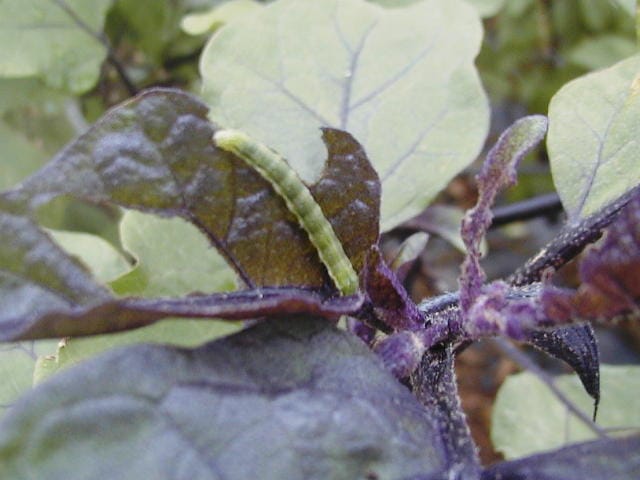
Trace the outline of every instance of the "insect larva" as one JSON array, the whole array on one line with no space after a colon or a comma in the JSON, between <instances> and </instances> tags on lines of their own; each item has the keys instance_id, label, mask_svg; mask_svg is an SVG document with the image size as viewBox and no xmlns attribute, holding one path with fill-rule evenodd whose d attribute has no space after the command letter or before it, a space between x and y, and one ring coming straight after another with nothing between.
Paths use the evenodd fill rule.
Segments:
<instances>
[{"instance_id":1,"label":"insect larva","mask_svg":"<svg viewBox=\"0 0 640 480\"><path fill-rule=\"evenodd\" d=\"M219 148L230 152L243 159L267 180L286 203L287 207L296 217L300 225L306 232L311 242L317 250L320 258L339 291L344 295L354 294L358 289L358 277L331 225L306 186L295 172L282 157L267 147L257 142L244 133L236 130L220 130L214 134L214 141Z\"/></svg>"}]
</instances>

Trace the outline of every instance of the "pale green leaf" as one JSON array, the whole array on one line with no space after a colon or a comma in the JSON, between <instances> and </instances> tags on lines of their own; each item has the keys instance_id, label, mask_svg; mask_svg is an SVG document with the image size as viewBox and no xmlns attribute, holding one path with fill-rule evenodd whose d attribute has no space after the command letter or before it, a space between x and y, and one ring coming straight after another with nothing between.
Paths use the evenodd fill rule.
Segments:
<instances>
[{"instance_id":1,"label":"pale green leaf","mask_svg":"<svg viewBox=\"0 0 640 480\"><path fill-rule=\"evenodd\" d=\"M593 213L640 182L640 82L640 56L635 56L604 70L586 75L569 83L554 96L549 107L550 126L547 143L554 182L565 208L571 219L578 219Z\"/></svg>"},{"instance_id":2,"label":"pale green leaf","mask_svg":"<svg viewBox=\"0 0 640 480\"><path fill-rule=\"evenodd\" d=\"M97 280L105 283L114 280L128 272L132 268L127 261L110 243L100 237L86 233L57 230L49 230L49 234L52 236L56 243L62 247L65 251L79 258L89 269Z\"/></svg>"},{"instance_id":3,"label":"pale green leaf","mask_svg":"<svg viewBox=\"0 0 640 480\"><path fill-rule=\"evenodd\" d=\"M578 66L587 70L594 70L607 67L632 55L638 51L635 42L631 39L623 35L605 34L596 36L592 36L584 39L567 51L566 56L569 61Z\"/></svg>"},{"instance_id":4,"label":"pale green leaf","mask_svg":"<svg viewBox=\"0 0 640 480\"><path fill-rule=\"evenodd\" d=\"M325 161L325 149L317 134L319 126L331 126L347 130L362 144L383 181L382 227L389 229L421 211L449 180L474 159L482 146L488 128L488 105L473 64L480 45L482 31L478 16L474 8L459 0L427 0L402 8L388 9L360 0L329 0L322 2L279 0L261 11L224 26L212 37L201 58L204 92L213 119L225 127L241 129L283 154L304 179L308 181L318 176Z\"/></svg>"},{"instance_id":5,"label":"pale green leaf","mask_svg":"<svg viewBox=\"0 0 640 480\"><path fill-rule=\"evenodd\" d=\"M572 414L535 375L527 372L508 377L499 391L493 410L492 427L492 438L495 448L500 451L509 459L519 457L546 450L554 449L568 444L595 438L595 434ZM600 370L602 395L598 411L597 424L615 434L616 430L640 429L640 366L620 366L602 365ZM576 375L563 375L556 378L556 384L572 402L588 415L593 410L593 400L588 396Z\"/></svg>"},{"instance_id":6,"label":"pale green leaf","mask_svg":"<svg viewBox=\"0 0 640 480\"><path fill-rule=\"evenodd\" d=\"M10 408L16 399L31 388L34 382L34 369L36 361L39 355L44 356L55 352L57 341L53 340L44 340L44 341L3 344L0 348L0 416L4 413L6 409Z\"/></svg>"},{"instance_id":7,"label":"pale green leaf","mask_svg":"<svg viewBox=\"0 0 640 480\"><path fill-rule=\"evenodd\" d=\"M181 22L181 27L184 32L190 35L201 35L211 33L224 24L228 22L241 17L262 7L262 4L254 0L233 0L211 8L209 11L190 14L184 17Z\"/></svg>"},{"instance_id":8,"label":"pale green leaf","mask_svg":"<svg viewBox=\"0 0 640 480\"><path fill-rule=\"evenodd\" d=\"M127 211L123 217L120 228L123 247L136 258L136 266L111 284L119 295L153 296L178 296L197 291L205 293L235 290L235 274L201 233L194 226L179 218L165 219L135 211ZM236 323L207 320L165 320L144 328L128 332L82 338L68 339L59 346L56 355L41 359L36 369L36 380L40 381L62 369L106 350L121 346L144 342L163 343L186 346L194 346L238 330L242 326ZM77 251L84 258L83 251ZM94 269L93 274L99 276Z\"/></svg>"},{"instance_id":9,"label":"pale green leaf","mask_svg":"<svg viewBox=\"0 0 640 480\"><path fill-rule=\"evenodd\" d=\"M114 282L113 287L120 294L150 296L179 296L194 292L208 293L235 290L236 286L236 275L221 256L209 243L204 235L194 226L179 218L165 219L135 211L127 211L120 224L121 240L124 248L136 258L136 267L130 274L135 278L135 282L129 282L126 276Z\"/></svg>"},{"instance_id":10,"label":"pale green leaf","mask_svg":"<svg viewBox=\"0 0 640 480\"><path fill-rule=\"evenodd\" d=\"M35 171L44 163L46 156L43 152L32 144L18 132L10 128L0 119L0 190L5 190L15 185L27 176Z\"/></svg>"},{"instance_id":11,"label":"pale green leaf","mask_svg":"<svg viewBox=\"0 0 640 480\"><path fill-rule=\"evenodd\" d=\"M49 86L74 93L82 93L94 86L99 76L101 65L106 55L106 49L99 40L86 30L100 36L107 11L113 0L94 0L89 2L85 0L1 0L0 5L0 43L3 47L0 51L0 76L12 78L25 77L39 77Z\"/></svg>"}]
</instances>

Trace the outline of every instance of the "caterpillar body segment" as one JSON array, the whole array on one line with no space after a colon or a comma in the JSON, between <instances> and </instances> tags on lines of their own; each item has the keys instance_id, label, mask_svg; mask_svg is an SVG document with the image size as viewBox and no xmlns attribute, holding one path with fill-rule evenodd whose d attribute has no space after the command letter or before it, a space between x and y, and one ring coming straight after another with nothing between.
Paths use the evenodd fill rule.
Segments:
<instances>
[{"instance_id":1,"label":"caterpillar body segment","mask_svg":"<svg viewBox=\"0 0 640 480\"><path fill-rule=\"evenodd\" d=\"M339 291L344 295L356 294L359 285L358 276L344 250L332 227L307 187L295 172L282 157L264 145L257 142L244 133L236 130L219 130L214 135L214 141L219 148L232 153L241 158L251 166L264 178L268 181L285 202L287 207L294 215L316 249L321 260Z\"/></svg>"}]
</instances>

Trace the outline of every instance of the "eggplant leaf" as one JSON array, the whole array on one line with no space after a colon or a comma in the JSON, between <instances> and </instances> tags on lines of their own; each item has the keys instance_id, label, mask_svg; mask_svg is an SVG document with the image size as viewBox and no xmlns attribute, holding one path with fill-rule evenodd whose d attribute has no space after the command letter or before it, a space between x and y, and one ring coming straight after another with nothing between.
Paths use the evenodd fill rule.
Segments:
<instances>
[{"instance_id":1,"label":"eggplant leaf","mask_svg":"<svg viewBox=\"0 0 640 480\"><path fill-rule=\"evenodd\" d=\"M12 409L0 426L0 477L9 478L83 479L108 477L122 479L153 478L157 480L181 478L272 479L293 478L324 479L380 478L385 479L408 478L420 475L445 475L448 461L430 411L418 403L413 396L388 373L359 339L320 320L297 318L260 324L233 336L190 351L158 346L138 346L121 349L70 369L36 388Z\"/></svg>"},{"instance_id":2,"label":"eggplant leaf","mask_svg":"<svg viewBox=\"0 0 640 480\"><path fill-rule=\"evenodd\" d=\"M459 0L430 0L417 2L403 8L386 9L362 0L331 0L319 2L280 0L269 6L225 25L211 38L200 59L203 92L214 120L228 127L244 131L283 154L303 179L309 181L319 175L324 161L324 146L317 140L316 132L319 127L335 127L352 133L364 146L383 182L382 227L386 230L419 213L452 178L472 161L481 149L488 127L488 104L473 63L481 42L481 25L475 8Z\"/></svg>"},{"instance_id":3,"label":"eggplant leaf","mask_svg":"<svg viewBox=\"0 0 640 480\"><path fill-rule=\"evenodd\" d=\"M281 199L264 179L241 160L214 147L212 140L214 128L206 118L207 108L193 97L177 90L151 90L111 110L86 133L68 146L43 168L27 179L13 195L34 207L61 195L72 195L95 202L109 202L166 216L180 216L197 226L228 261L247 285L293 285L320 287L326 283L326 274L315 250ZM363 266L365 253L378 237L379 188L377 176L359 145L347 133L325 129L323 137L329 150L329 159L325 173L311 189L357 270Z\"/></svg>"},{"instance_id":4,"label":"eggplant leaf","mask_svg":"<svg viewBox=\"0 0 640 480\"><path fill-rule=\"evenodd\" d=\"M492 439L495 447L509 459L516 458L586 440L596 439L595 433L574 416L561 401L532 373L526 372L508 377L500 389L494 406L492 420ZM640 405L637 401L640 390L640 368L632 365L601 365L601 379L603 394L597 420L599 426L615 435L637 431L640 427ZM592 400L584 393L582 385L576 375L562 375L555 377L554 383L575 406L587 414L592 408Z\"/></svg>"},{"instance_id":5,"label":"eggplant leaf","mask_svg":"<svg viewBox=\"0 0 640 480\"><path fill-rule=\"evenodd\" d=\"M554 182L571 221L577 221L595 212L640 182L640 157L637 141L640 131L637 120L640 110L640 98L637 75L640 70L640 56L636 55L604 70L588 74L565 85L553 98L549 106L549 134L547 143Z\"/></svg>"},{"instance_id":6,"label":"eggplant leaf","mask_svg":"<svg viewBox=\"0 0 640 480\"><path fill-rule=\"evenodd\" d=\"M77 94L85 92L95 85L100 73L100 67L107 54L106 48L97 37L101 32L107 12L114 0L97 0L90 3L83 0L53 0L44 2L39 0L4 0L0 5L0 43L5 46L0 52L0 76L11 78L33 77L43 79L48 86ZM87 29L95 33L95 38Z\"/></svg>"},{"instance_id":7,"label":"eggplant leaf","mask_svg":"<svg viewBox=\"0 0 640 480\"><path fill-rule=\"evenodd\" d=\"M640 435L627 438L595 441L565 448L551 452L532 456L521 460L499 463L487 469L482 476L482 480L501 480L505 479L522 480L561 480L585 478L592 480L628 480L640 477Z\"/></svg>"},{"instance_id":8,"label":"eggplant leaf","mask_svg":"<svg viewBox=\"0 0 640 480\"><path fill-rule=\"evenodd\" d=\"M461 230L462 238L467 248L467 254L463 263L459 280L460 288L460 303L463 313L467 313L481 292L486 276L480 264L481 252L481 243L491 223L492 217L491 209L498 193L505 188L516 184L516 167L520 160L542 140L546 132L548 122L544 116L537 115L523 118L513 123L500 137L496 143L488 153L480 172L476 177L479 190L477 204L467 213L462 221Z\"/></svg>"}]
</instances>

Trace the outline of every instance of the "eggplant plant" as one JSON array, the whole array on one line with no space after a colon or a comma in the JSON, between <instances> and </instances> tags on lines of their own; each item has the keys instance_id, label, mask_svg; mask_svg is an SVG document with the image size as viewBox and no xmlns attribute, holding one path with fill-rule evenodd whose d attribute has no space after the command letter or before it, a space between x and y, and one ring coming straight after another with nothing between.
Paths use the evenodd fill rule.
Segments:
<instances>
[{"instance_id":1,"label":"eggplant plant","mask_svg":"<svg viewBox=\"0 0 640 480\"><path fill-rule=\"evenodd\" d=\"M597 408L600 398L598 347L591 323L637 317L640 303L640 178L638 78L640 55L567 83L553 98L547 115L526 115L512 123L489 149L475 178L479 195L459 226L465 253L456 290L414 302L403 283L405 265L389 262L380 249L380 236L420 213L447 184L479 155L488 131L489 105L474 63L483 35L477 2L425 0L391 8L362 0L278 0L267 5L234 0L183 20L183 29L201 34L215 29L199 57L202 91L197 95L178 88L149 88L112 107L32 174L0 194L0 342L22 346L63 339L51 355L40 355L35 369L36 387L11 401L0 422L0 474L1 478L94 479L294 479L626 479L640 476L640 435L610 436L487 467L481 464L460 403L453 366L456 354L480 339L498 337L530 344L571 365ZM93 10L79 1L34 2L32 11L10 1L0 5L23 23L27 48L56 50L54 61L44 63L41 51L17 60L12 50L0 54L1 89L86 92L96 84L102 59L111 63L129 91L136 87L100 33L106 15L133 15L134 2L97 2ZM481 263L482 243L493 220L492 208L499 193L516 183L517 165L546 138L556 187L568 217L565 227L536 255L506 278L489 280ZM73 198L121 216L115 244L45 228L53 204ZM557 272L577 261L580 284L572 288L561 284ZM46 40L35 26L55 18L67 27ZM113 341L122 347L87 360L83 345L93 354ZM143 47L149 59L161 58L160 43ZM80 37L98 42L71 55Z\"/></svg>"}]
</instances>

